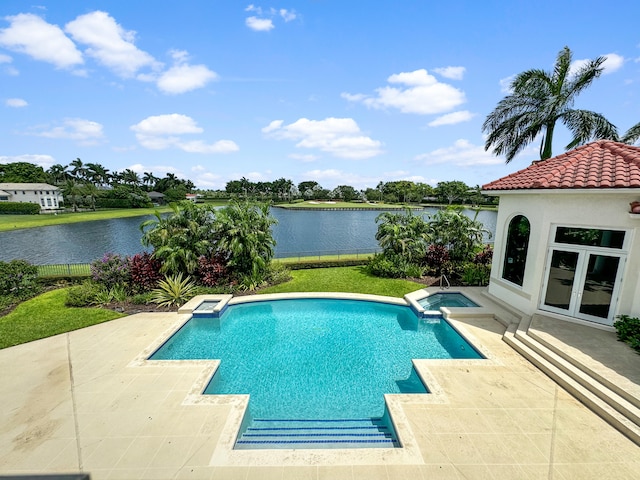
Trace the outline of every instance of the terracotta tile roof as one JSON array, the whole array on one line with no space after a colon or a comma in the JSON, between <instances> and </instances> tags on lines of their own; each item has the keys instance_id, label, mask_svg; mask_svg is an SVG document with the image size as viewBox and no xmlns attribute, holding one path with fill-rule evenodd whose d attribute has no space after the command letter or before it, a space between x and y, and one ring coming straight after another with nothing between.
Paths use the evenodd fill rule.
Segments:
<instances>
[{"instance_id":1,"label":"terracotta tile roof","mask_svg":"<svg viewBox=\"0 0 640 480\"><path fill-rule=\"evenodd\" d=\"M565 153L547 160L534 162L531 166L502 178L489 183L483 186L483 190L561 189L593 189L616 188L640 188L640 147L633 146L606 140L600 140L574 149Z\"/></svg>"}]
</instances>

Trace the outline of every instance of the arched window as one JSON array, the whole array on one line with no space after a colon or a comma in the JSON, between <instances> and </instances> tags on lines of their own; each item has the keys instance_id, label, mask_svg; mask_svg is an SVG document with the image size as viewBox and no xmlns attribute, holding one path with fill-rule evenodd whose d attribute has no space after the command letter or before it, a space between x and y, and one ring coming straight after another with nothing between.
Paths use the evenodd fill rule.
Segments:
<instances>
[{"instance_id":1,"label":"arched window","mask_svg":"<svg viewBox=\"0 0 640 480\"><path fill-rule=\"evenodd\" d=\"M509 224L502 274L502 278L522 287L523 283L530 232L530 224L527 218L522 215L518 215L513 218Z\"/></svg>"}]
</instances>

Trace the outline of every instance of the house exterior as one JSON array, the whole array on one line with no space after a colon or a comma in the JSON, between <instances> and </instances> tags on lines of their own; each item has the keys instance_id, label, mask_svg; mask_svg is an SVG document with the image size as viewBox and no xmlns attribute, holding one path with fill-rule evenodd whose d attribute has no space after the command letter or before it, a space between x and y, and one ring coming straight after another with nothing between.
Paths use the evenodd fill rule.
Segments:
<instances>
[{"instance_id":1,"label":"house exterior","mask_svg":"<svg viewBox=\"0 0 640 480\"><path fill-rule=\"evenodd\" d=\"M162 205L165 203L165 195L159 192L155 191L152 191L147 194L152 202L155 204Z\"/></svg>"},{"instance_id":2,"label":"house exterior","mask_svg":"<svg viewBox=\"0 0 640 480\"><path fill-rule=\"evenodd\" d=\"M597 141L544 161L534 162L531 166L483 186L483 194L499 197L499 204L492 270L488 294L526 314L543 313L548 316L609 329L618 315L625 314L640 318L640 211L631 204L640 200L640 148L611 141Z\"/></svg>"},{"instance_id":3,"label":"house exterior","mask_svg":"<svg viewBox=\"0 0 640 480\"><path fill-rule=\"evenodd\" d=\"M62 208L63 204L63 197L58 187L43 183L0 183L0 202L4 201L7 202L34 203L40 205L41 210L56 210Z\"/></svg>"}]
</instances>

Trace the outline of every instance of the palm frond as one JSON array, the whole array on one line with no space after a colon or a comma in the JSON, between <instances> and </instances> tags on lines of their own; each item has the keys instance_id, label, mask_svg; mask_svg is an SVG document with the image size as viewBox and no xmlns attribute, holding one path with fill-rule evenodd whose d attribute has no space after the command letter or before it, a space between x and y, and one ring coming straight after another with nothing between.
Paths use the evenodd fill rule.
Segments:
<instances>
[{"instance_id":1,"label":"palm frond","mask_svg":"<svg viewBox=\"0 0 640 480\"><path fill-rule=\"evenodd\" d=\"M640 122L628 129L621 139L622 143L632 144L636 143L640 138Z\"/></svg>"},{"instance_id":2,"label":"palm frond","mask_svg":"<svg viewBox=\"0 0 640 480\"><path fill-rule=\"evenodd\" d=\"M592 140L607 139L617 141L618 139L617 127L606 119L603 115L587 110L569 110L560 117L562 121L573 134L573 140L564 148L571 149L578 145L584 144Z\"/></svg>"}]
</instances>

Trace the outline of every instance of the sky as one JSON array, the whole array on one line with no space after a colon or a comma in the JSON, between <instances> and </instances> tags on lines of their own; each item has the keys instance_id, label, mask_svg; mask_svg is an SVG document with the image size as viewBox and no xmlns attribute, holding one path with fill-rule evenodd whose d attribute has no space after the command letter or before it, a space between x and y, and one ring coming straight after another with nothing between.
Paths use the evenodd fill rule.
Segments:
<instances>
[{"instance_id":1,"label":"sky","mask_svg":"<svg viewBox=\"0 0 640 480\"><path fill-rule=\"evenodd\" d=\"M245 177L255 182L287 178L297 183L313 179L327 189L346 184L362 189L398 179L430 184L458 179L471 186L482 185L526 167L539 156L540 138L509 163L484 149L483 121L508 92L509 78L532 67L550 71L561 48L570 47L575 63L606 55L605 71L576 101L575 107L600 112L623 132L640 121L640 4L636 1L523 1L329 0L245 2L234 0L63 0L1 0L0 15L0 163L27 161L47 168L79 158L85 163L99 163L113 172L129 169L162 177L169 173L191 180L200 189L223 189L228 181ZM570 140L568 130L558 127L555 136L553 155L561 154Z\"/></svg>"}]
</instances>

